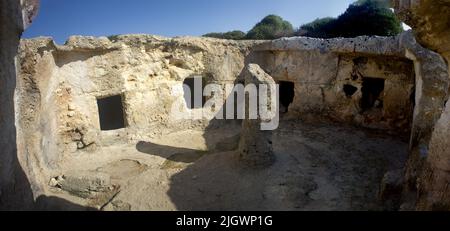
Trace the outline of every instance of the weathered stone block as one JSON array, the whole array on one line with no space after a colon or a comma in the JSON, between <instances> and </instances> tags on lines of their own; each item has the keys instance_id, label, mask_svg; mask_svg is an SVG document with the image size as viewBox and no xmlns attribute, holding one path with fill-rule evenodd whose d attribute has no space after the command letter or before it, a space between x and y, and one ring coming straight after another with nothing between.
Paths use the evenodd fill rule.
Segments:
<instances>
[{"instance_id":1,"label":"weathered stone block","mask_svg":"<svg viewBox=\"0 0 450 231\"><path fill-rule=\"evenodd\" d=\"M248 114L243 122L240 142L239 146L240 160L244 163L253 167L263 167L270 166L275 159L272 144L272 131L265 131L261 130L261 124L264 120L259 113L256 119L249 119ZM256 64L251 64L246 67L245 84L255 84L259 90L260 84L265 84L269 87L275 87L275 83L271 76L266 73ZM273 95L269 95L269 99L274 96ZM248 98L246 104L248 108ZM267 102L270 103L270 100Z\"/></svg>"},{"instance_id":2,"label":"weathered stone block","mask_svg":"<svg viewBox=\"0 0 450 231\"><path fill-rule=\"evenodd\" d=\"M113 185L111 184L111 180L109 175L104 173L89 171L73 171L75 172L70 172L59 177L51 179L51 184L73 195L83 198L90 198L95 196L99 193L109 191L113 189Z\"/></svg>"}]
</instances>

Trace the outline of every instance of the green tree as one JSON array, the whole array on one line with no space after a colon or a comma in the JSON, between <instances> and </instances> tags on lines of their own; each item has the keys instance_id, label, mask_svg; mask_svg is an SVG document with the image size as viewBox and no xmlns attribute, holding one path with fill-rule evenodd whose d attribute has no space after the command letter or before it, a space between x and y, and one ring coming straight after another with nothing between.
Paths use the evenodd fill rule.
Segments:
<instances>
[{"instance_id":1,"label":"green tree","mask_svg":"<svg viewBox=\"0 0 450 231\"><path fill-rule=\"evenodd\" d=\"M330 18L320 19L308 24L301 26L297 34L304 36L324 38L341 37L355 37L363 35L393 36L403 31L401 23L389 7L388 3L386 1L376 0L358 0L358 1L350 5L344 14L335 19Z\"/></svg>"},{"instance_id":2,"label":"green tree","mask_svg":"<svg viewBox=\"0 0 450 231\"><path fill-rule=\"evenodd\" d=\"M292 24L287 21L283 20L280 16L274 15L270 15L265 17L262 21L258 23L247 33L246 37L247 39L264 40L270 40L279 38L284 37L291 36L294 34L294 30Z\"/></svg>"},{"instance_id":3,"label":"green tree","mask_svg":"<svg viewBox=\"0 0 450 231\"><path fill-rule=\"evenodd\" d=\"M302 25L299 29L296 34L300 36L314 37L319 38L325 38L329 37L329 32L331 28L330 28L336 20L336 18L328 17L324 18L317 19L310 23Z\"/></svg>"},{"instance_id":4,"label":"green tree","mask_svg":"<svg viewBox=\"0 0 450 231\"><path fill-rule=\"evenodd\" d=\"M246 36L245 32L244 32L238 30L234 30L236 31L232 31L224 33L210 33L203 35L203 37L207 37L223 39L237 40L241 40L245 39L245 35Z\"/></svg>"}]
</instances>

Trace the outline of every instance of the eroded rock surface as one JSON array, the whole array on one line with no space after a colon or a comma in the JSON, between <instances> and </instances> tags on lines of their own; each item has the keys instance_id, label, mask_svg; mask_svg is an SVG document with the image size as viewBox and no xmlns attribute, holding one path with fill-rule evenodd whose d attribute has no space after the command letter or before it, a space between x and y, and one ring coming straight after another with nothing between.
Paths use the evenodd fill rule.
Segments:
<instances>
[{"instance_id":1,"label":"eroded rock surface","mask_svg":"<svg viewBox=\"0 0 450 231\"><path fill-rule=\"evenodd\" d=\"M47 185L50 179L73 172L98 171L106 166L112 167L119 160L130 160L130 166L136 161L148 166L123 179L113 180L114 173L106 172L118 187L96 201L82 199L80 204L106 210L153 209L184 209L183 202L176 200L174 205L163 192L171 191L170 197L178 197L174 190L178 186L169 184L171 178L188 175L190 168L224 150L236 153L236 138L251 138L252 142L241 142L239 150L261 150L265 158L256 158L271 164L275 158L271 157L272 135L260 135L258 120L241 126L238 121L216 119L210 116L197 119L173 116L174 109L182 115L205 113L203 109L189 107L183 85L187 80L201 76L203 83L214 83L223 89L229 84L243 83L248 76L266 76L272 84L279 83L290 95L279 95L281 121L331 122L363 127L410 141L411 150L427 151L434 125L442 112L448 93L448 76L445 63L439 55L418 45L409 31L396 37L362 37L351 39L329 39L294 38L271 41L232 41L204 38L166 38L147 35L126 35L107 38L71 37L65 45L57 45L48 37L22 41L20 52L17 97L18 156L26 156L27 172L33 173L34 195L54 195L55 191ZM298 195L313 192L317 187L309 179L293 174L292 185L297 178L305 181L304 188L296 188L290 200L294 201ZM384 169L380 168L368 175L373 178L369 186L380 185ZM362 178L343 182L344 196L352 193L350 189ZM242 128L242 134L222 132L236 125ZM338 208L339 204L330 201L328 206L311 206L311 208ZM326 187L315 197L318 201L326 196ZM156 201L148 201L150 197L139 197L149 191ZM371 188L370 201L378 194ZM253 62L250 74L244 67ZM358 202L367 201L360 197L367 192L360 192ZM216 206L224 205L226 199L220 199ZM260 178L249 173L249 180ZM297 154L309 148L302 146ZM225 102L214 106L223 108ZM180 133L187 133L183 136L171 136ZM287 159L282 157L280 167ZM199 179L194 173L190 178ZM223 99L233 96L224 94ZM199 132L200 136L188 135ZM222 147L228 142L231 147ZM305 205L303 200L297 207ZM345 205L349 209L357 207Z\"/></svg>"},{"instance_id":2,"label":"eroded rock surface","mask_svg":"<svg viewBox=\"0 0 450 231\"><path fill-rule=\"evenodd\" d=\"M246 116L242 125L241 139L239 144L240 160L249 166L256 167L266 167L271 165L275 158L272 145L272 130L264 130L263 123L268 122L273 118L268 111L271 109L276 112L276 110L272 104L272 99L276 98L276 84L272 77L266 73L257 64L249 64L245 70L245 84L253 86L258 90L258 94L264 90L261 89L265 87L267 99L265 104L260 103L255 107L253 109L248 96L246 100ZM266 111L265 115L261 113L263 109ZM253 117L252 113L256 113Z\"/></svg>"},{"instance_id":3,"label":"eroded rock surface","mask_svg":"<svg viewBox=\"0 0 450 231\"><path fill-rule=\"evenodd\" d=\"M408 167L410 169L417 169L417 174L408 174L412 179L417 178L417 184L413 186L409 186L409 189L417 190L417 197L418 203L416 208L420 210L450 210L450 191L448 187L450 176L449 172L450 166L450 145L449 141L450 133L450 107L448 103L446 107L435 127L433 132L429 151L427 149L424 158L427 158L425 163L414 161L417 157L417 154L412 156L412 160ZM434 1L432 0L392 0L397 14L413 28L417 39L422 45L429 49L435 50L447 60L447 65L450 61L450 26L448 22L450 21L450 0L444 0ZM450 72L450 66L448 66L448 72Z\"/></svg>"},{"instance_id":4,"label":"eroded rock surface","mask_svg":"<svg viewBox=\"0 0 450 231\"><path fill-rule=\"evenodd\" d=\"M33 199L32 189L30 183L27 178L28 169L24 169L19 162L19 158L17 154L14 101L14 91L16 84L16 71L15 60L21 34L25 28L29 25L36 14L39 3L37 0L0 0L0 102L1 106L0 113L0 148L2 149L0 157L0 209L13 209L28 208L32 207Z\"/></svg>"},{"instance_id":5,"label":"eroded rock surface","mask_svg":"<svg viewBox=\"0 0 450 231\"><path fill-rule=\"evenodd\" d=\"M402 209L446 210L450 208L450 195L448 187L450 166L450 105L448 101L448 66L439 55L418 45L410 32L392 38L370 37L331 40L295 38L264 42L247 41L241 42L199 38L169 38L129 35L106 38L72 37L61 47L48 38L22 41L18 62L15 62L21 32L30 24L38 9L39 0L0 0L0 124L2 153L0 157L0 209L146 210L221 209L338 210L381 209L375 201L376 195L388 201L388 209L397 209L399 186L402 182L405 143L391 138L375 139L373 133L362 135L335 127L309 127L304 121L331 121L355 125L409 138L411 154L406 169L406 187L417 191L417 195L402 205ZM281 129L271 136L277 161L270 167L257 173L236 167L232 162L239 134L218 129L230 128L237 123L207 119L193 120L189 119L175 120L170 113L174 102L179 102L182 114L194 114L198 110L189 108L184 102L183 81L201 74L208 83L217 83L222 86L244 80L243 69L249 63L257 64L278 83L283 83L290 95L280 101L282 118ZM450 62L449 0L393 0L396 11L414 30L417 39L422 45L439 53ZM109 131L102 130L99 100L120 95L118 105L123 111L123 120L121 129ZM251 137L260 131L249 132L244 125L244 136ZM374 189L381 181L381 191ZM244 196L238 192L252 190ZM378 89L367 92L374 84ZM219 151L231 151L221 156Z\"/></svg>"},{"instance_id":6,"label":"eroded rock surface","mask_svg":"<svg viewBox=\"0 0 450 231\"><path fill-rule=\"evenodd\" d=\"M435 50L448 59L450 56L450 34L448 21L450 21L450 0L392 0L397 15L409 25L414 28L414 32L419 42L428 48Z\"/></svg>"}]
</instances>

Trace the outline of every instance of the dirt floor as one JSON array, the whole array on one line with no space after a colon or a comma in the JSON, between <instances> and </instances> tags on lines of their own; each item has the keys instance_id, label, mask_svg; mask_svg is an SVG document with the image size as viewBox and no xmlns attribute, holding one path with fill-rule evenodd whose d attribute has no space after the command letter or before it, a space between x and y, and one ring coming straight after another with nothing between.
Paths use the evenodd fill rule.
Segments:
<instances>
[{"instance_id":1,"label":"dirt floor","mask_svg":"<svg viewBox=\"0 0 450 231\"><path fill-rule=\"evenodd\" d=\"M238 142L239 126L229 127L225 130L209 131L207 135L199 131L184 131L171 134L161 139L141 141L133 145L123 144L102 148L100 153L79 155L63 168L79 171L86 170L109 174L117 189L107 195L93 199L85 200L57 190L53 192L55 198L63 198L75 206L69 207L56 203L46 203L42 209L85 209L84 206L105 210L340 210L385 210L376 197L384 174L390 170L401 169L407 157L407 143L392 137L362 129L328 124L307 124L296 121L284 121L273 134L273 143L277 161L268 169L249 169L239 163L235 149Z\"/></svg>"}]
</instances>

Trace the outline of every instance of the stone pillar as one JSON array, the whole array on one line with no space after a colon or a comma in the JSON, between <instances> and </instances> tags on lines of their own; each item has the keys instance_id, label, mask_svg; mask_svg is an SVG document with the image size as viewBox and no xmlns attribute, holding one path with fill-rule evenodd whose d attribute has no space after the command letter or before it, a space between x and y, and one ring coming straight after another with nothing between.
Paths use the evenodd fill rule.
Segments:
<instances>
[{"instance_id":1,"label":"stone pillar","mask_svg":"<svg viewBox=\"0 0 450 231\"><path fill-rule=\"evenodd\" d=\"M450 101L446 104L446 109L437 123L430 144L430 153L428 157L424 172L424 174L420 177L418 186L419 200L417 207L420 210L441 210L450 211Z\"/></svg>"},{"instance_id":2,"label":"stone pillar","mask_svg":"<svg viewBox=\"0 0 450 231\"><path fill-rule=\"evenodd\" d=\"M414 62L416 81L414 117L411 130L410 151L410 155L406 166L405 177L405 195L408 194L404 201L409 207L403 206L403 209L413 209L414 201L416 196L417 180L424 170L423 166L426 161L429 154L430 146L430 141L436 124L445 108L445 103L448 99L449 79L446 63L440 55L430 50L424 48L417 43L412 32L405 32L399 37L401 46L405 48L406 57Z\"/></svg>"},{"instance_id":3,"label":"stone pillar","mask_svg":"<svg viewBox=\"0 0 450 231\"><path fill-rule=\"evenodd\" d=\"M421 175L418 176L417 183L418 197L417 210L450 210L450 111L450 103L448 102L440 118L434 127L429 147L428 155ZM414 33L419 43L429 49L436 51L446 59L448 65L450 62L450 27L448 23L450 19L450 14L448 14L450 9L449 0L440 1L430 0L391 0L397 15L414 29ZM450 73L450 66L447 66L448 73ZM408 166L412 168L417 166ZM435 84L440 84L436 81Z\"/></svg>"},{"instance_id":4,"label":"stone pillar","mask_svg":"<svg viewBox=\"0 0 450 231\"><path fill-rule=\"evenodd\" d=\"M272 144L272 130L262 130L262 124L268 122L267 117L261 116L260 110L262 105L260 103L265 103L268 108L270 108L271 100L274 96L276 101L276 95L273 95L273 92L269 92L266 102L261 101L261 97L258 95L259 100L254 99L250 99L248 95L246 95L245 103L246 115L242 127L241 138L239 146L239 153L240 161L248 166L257 168L270 166L275 161ZM246 67L245 74L245 78L246 92L253 85L258 91L262 88L262 84L266 85L269 89L271 88L276 90L276 86L275 81L256 64L250 64ZM251 101L253 100L260 101L256 103L257 112L255 116L255 107L252 107ZM275 101L277 106L279 104Z\"/></svg>"}]
</instances>

